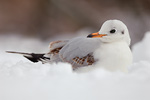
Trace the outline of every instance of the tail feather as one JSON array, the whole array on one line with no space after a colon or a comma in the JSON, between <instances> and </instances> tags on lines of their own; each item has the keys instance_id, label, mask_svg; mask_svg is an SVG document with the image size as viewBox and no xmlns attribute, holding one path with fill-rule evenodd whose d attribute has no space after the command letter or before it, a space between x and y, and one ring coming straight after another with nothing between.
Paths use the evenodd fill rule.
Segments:
<instances>
[{"instance_id":1,"label":"tail feather","mask_svg":"<svg viewBox=\"0 0 150 100\"><path fill-rule=\"evenodd\" d=\"M7 51L5 52L9 53L22 54L24 57L31 61L35 63L40 61L43 62L45 60L50 60L50 58L49 57L45 57L45 53L40 54L32 53L27 53L19 52L11 51Z\"/></svg>"}]
</instances>

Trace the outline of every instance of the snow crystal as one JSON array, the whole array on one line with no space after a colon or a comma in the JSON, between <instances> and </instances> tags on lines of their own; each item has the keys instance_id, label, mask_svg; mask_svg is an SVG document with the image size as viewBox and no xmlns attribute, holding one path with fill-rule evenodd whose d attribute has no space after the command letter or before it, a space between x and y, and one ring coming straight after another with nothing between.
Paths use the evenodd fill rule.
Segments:
<instances>
[{"instance_id":1,"label":"snow crystal","mask_svg":"<svg viewBox=\"0 0 150 100\"><path fill-rule=\"evenodd\" d=\"M129 67L129 73L127 74L120 72L110 72L106 70L102 69L97 69L90 72L84 73L77 73L72 71L70 64L66 63L58 63L48 64L34 63L30 62L26 59L19 55L9 54L5 53L6 50L11 50L29 52L46 52L49 42L42 42L36 39L29 39L18 37L14 37L0 36L0 94L0 100L102 100L149 100L150 98L150 67L150 44L149 46L150 38L150 33L147 33L142 41L134 45L133 48L134 63Z\"/></svg>"}]
</instances>

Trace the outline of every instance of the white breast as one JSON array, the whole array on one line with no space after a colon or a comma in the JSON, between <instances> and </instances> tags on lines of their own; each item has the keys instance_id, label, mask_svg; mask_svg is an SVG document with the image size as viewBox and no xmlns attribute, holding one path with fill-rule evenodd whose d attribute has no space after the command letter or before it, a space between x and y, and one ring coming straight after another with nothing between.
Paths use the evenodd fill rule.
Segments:
<instances>
[{"instance_id":1,"label":"white breast","mask_svg":"<svg viewBox=\"0 0 150 100\"><path fill-rule=\"evenodd\" d=\"M132 62L132 54L130 49L128 45L126 45L128 44L122 41L118 41L120 42L106 43L102 43L100 47L101 48L96 49L96 51L94 53L94 58L97 59L98 59L98 60L95 65L95 67L103 67L111 71L115 71L120 70L124 72L125 72L129 71L127 69L129 68L127 68Z\"/></svg>"}]
</instances>

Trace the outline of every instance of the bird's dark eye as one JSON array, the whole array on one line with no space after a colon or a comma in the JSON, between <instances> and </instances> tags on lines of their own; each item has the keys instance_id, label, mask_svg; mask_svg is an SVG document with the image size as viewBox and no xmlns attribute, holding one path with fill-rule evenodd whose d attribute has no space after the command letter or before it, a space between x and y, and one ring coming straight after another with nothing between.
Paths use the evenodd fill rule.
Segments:
<instances>
[{"instance_id":1,"label":"bird's dark eye","mask_svg":"<svg viewBox=\"0 0 150 100\"><path fill-rule=\"evenodd\" d=\"M115 33L116 31L117 30L114 29L110 30L110 33Z\"/></svg>"}]
</instances>

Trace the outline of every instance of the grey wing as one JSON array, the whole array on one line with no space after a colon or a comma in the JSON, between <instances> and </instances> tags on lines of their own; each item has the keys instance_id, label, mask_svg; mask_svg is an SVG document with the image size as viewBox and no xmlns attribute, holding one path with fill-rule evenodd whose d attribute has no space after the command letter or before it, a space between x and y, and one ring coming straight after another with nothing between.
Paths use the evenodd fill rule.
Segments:
<instances>
[{"instance_id":1,"label":"grey wing","mask_svg":"<svg viewBox=\"0 0 150 100\"><path fill-rule=\"evenodd\" d=\"M90 38L82 37L79 37L72 39L60 50L59 55L60 57L63 61L71 63L74 68L81 67L81 66L85 66L93 64L95 61L94 57L93 56L93 52L96 51L94 50L98 48L100 44L100 40L96 38Z\"/></svg>"}]
</instances>

